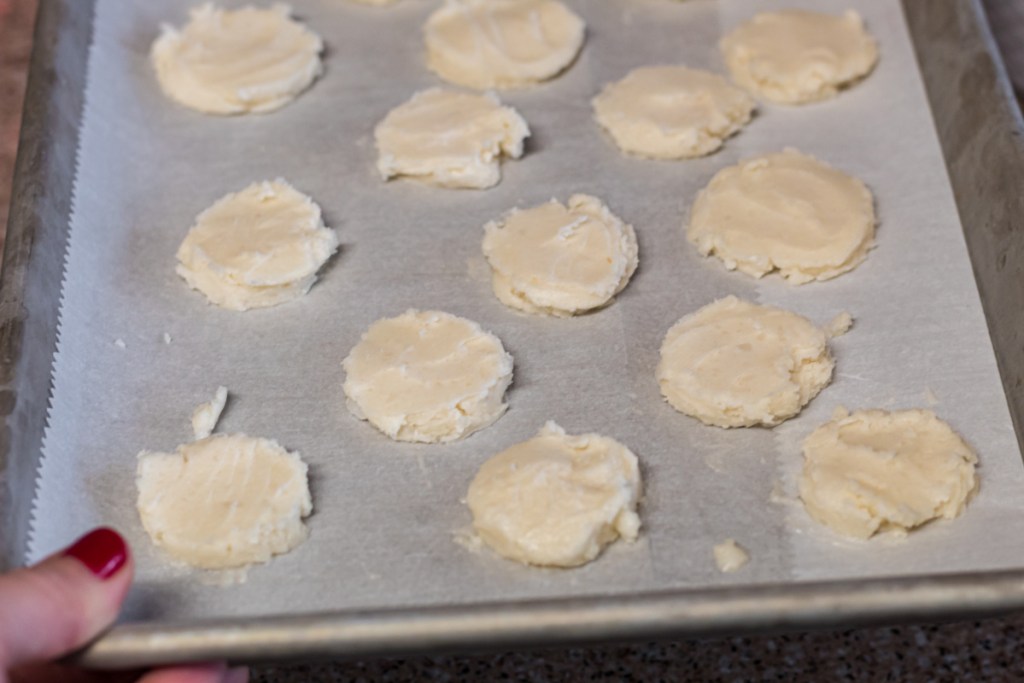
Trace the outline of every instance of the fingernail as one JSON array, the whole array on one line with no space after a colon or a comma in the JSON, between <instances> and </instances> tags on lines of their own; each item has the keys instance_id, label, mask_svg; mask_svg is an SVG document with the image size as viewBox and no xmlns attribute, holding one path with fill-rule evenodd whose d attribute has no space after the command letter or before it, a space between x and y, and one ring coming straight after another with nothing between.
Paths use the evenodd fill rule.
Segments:
<instances>
[{"instance_id":1,"label":"fingernail","mask_svg":"<svg viewBox=\"0 0 1024 683\"><path fill-rule=\"evenodd\" d=\"M128 558L128 547L123 538L115 531L109 528L99 528L87 534L65 550L63 554L74 558L79 561L95 575L102 580L108 579L118 572L126 563Z\"/></svg>"}]
</instances>

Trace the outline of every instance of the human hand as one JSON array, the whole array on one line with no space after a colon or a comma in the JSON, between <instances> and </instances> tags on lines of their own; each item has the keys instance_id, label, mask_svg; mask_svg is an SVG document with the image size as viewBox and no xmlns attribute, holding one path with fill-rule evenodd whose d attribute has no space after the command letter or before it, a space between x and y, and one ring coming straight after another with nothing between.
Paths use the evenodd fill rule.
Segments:
<instances>
[{"instance_id":1,"label":"human hand","mask_svg":"<svg viewBox=\"0 0 1024 683\"><path fill-rule=\"evenodd\" d=\"M122 537L111 529L101 528L91 532L66 549L29 568L19 569L0 576L0 683L85 683L89 682L186 683L247 683L249 676L246 668L228 669L225 663L198 664L157 669L147 672L94 672L52 661L81 648L114 622L131 583L134 567L130 551Z\"/></svg>"}]
</instances>

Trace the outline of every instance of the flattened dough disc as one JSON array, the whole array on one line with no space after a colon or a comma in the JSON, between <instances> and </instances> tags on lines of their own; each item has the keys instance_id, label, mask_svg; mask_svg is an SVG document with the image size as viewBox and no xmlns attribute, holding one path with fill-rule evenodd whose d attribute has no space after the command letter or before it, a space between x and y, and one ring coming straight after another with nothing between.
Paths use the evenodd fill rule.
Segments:
<instances>
[{"instance_id":1,"label":"flattened dough disc","mask_svg":"<svg viewBox=\"0 0 1024 683\"><path fill-rule=\"evenodd\" d=\"M444 79L456 84L478 89L503 89L524 87L553 78L568 67L576 57L584 42L585 25L582 19L558 0L445 0L444 4L430 16L424 28L428 66Z\"/></svg>"},{"instance_id":2,"label":"flattened dough disc","mask_svg":"<svg viewBox=\"0 0 1024 683\"><path fill-rule=\"evenodd\" d=\"M284 106L309 86L322 71L320 56L323 46L321 38L290 17L290 8L282 3L263 9L249 6L236 10L224 10L207 3L192 9L188 23L180 30L166 24L151 49L151 57L161 88L168 97L192 109L211 114L239 114L253 112L268 112Z\"/></svg>"}]
</instances>

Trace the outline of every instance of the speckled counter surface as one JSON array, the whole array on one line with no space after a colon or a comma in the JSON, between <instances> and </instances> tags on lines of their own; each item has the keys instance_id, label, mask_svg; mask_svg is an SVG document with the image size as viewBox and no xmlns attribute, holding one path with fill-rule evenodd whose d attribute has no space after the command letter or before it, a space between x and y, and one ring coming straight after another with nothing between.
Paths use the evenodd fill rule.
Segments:
<instances>
[{"instance_id":1,"label":"speckled counter surface","mask_svg":"<svg viewBox=\"0 0 1024 683\"><path fill-rule=\"evenodd\" d=\"M489 681L645 681L855 681L915 683L919 681L1024 681L1024 614L1005 618L937 625L911 625L766 636L627 644L496 654L263 666L253 667L253 681L292 683L356 681L425 681L434 682ZM11 177L35 0L0 0L0 228L6 226Z\"/></svg>"},{"instance_id":2,"label":"speckled counter surface","mask_svg":"<svg viewBox=\"0 0 1024 683\"><path fill-rule=\"evenodd\" d=\"M941 625L907 626L755 637L635 644L457 657L438 657L253 668L252 682L325 682L416 681L445 682L486 681L563 682L567 683L634 681L645 683L699 681L758 681L819 682L838 681L915 683L929 681L1024 681L1024 616L1003 619Z\"/></svg>"}]
</instances>

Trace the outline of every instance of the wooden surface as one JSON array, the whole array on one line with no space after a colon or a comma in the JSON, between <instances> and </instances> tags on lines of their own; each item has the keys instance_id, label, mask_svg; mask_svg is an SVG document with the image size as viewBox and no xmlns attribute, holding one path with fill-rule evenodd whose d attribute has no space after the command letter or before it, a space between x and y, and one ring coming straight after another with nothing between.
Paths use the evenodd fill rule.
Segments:
<instances>
[{"instance_id":1,"label":"wooden surface","mask_svg":"<svg viewBox=\"0 0 1024 683\"><path fill-rule=\"evenodd\" d=\"M32 28L37 0L0 0L0 248L2 248L10 201L10 189L21 118L21 104L24 93L32 38Z\"/></svg>"}]
</instances>

